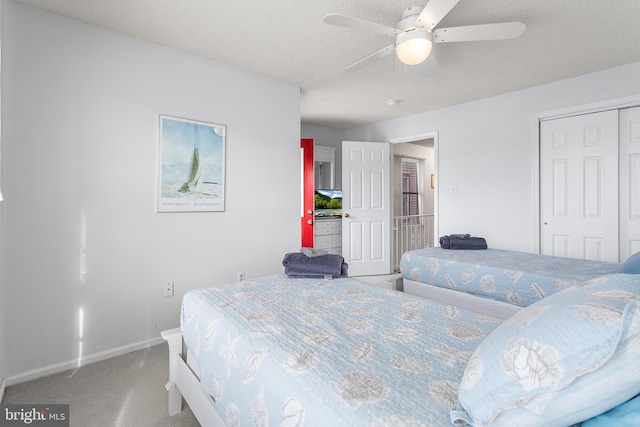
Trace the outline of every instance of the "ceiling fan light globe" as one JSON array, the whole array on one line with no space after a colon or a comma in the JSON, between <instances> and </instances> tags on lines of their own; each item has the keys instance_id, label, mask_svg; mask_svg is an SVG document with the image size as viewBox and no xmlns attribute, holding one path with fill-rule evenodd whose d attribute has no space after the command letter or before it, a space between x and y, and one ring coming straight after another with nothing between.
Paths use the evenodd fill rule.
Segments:
<instances>
[{"instance_id":1,"label":"ceiling fan light globe","mask_svg":"<svg viewBox=\"0 0 640 427\"><path fill-rule=\"evenodd\" d=\"M430 55L432 48L432 41L424 36L425 31L412 31L403 33L397 36L396 43L396 54L401 62L407 65L416 65L421 63Z\"/></svg>"}]
</instances>

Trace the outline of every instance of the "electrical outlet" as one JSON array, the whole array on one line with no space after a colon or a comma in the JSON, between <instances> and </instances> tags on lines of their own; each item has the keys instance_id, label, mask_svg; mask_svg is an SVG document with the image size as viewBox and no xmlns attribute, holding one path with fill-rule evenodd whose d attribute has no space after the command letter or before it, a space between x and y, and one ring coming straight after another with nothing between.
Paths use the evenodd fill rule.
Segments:
<instances>
[{"instance_id":1,"label":"electrical outlet","mask_svg":"<svg viewBox=\"0 0 640 427\"><path fill-rule=\"evenodd\" d=\"M238 272L237 275L237 280L240 281L245 280L245 273L243 272Z\"/></svg>"},{"instance_id":2,"label":"electrical outlet","mask_svg":"<svg viewBox=\"0 0 640 427\"><path fill-rule=\"evenodd\" d=\"M163 287L163 296L166 297L170 297L174 295L174 282L172 281L168 281L170 282L166 282Z\"/></svg>"}]
</instances>

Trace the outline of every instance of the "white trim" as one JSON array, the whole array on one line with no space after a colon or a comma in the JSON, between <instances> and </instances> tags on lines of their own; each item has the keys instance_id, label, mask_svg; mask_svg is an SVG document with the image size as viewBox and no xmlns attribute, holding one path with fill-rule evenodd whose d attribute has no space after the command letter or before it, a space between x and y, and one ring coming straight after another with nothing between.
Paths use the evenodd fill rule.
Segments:
<instances>
[{"instance_id":1,"label":"white trim","mask_svg":"<svg viewBox=\"0 0 640 427\"><path fill-rule=\"evenodd\" d=\"M300 217L303 218L304 216L304 147L300 147L300 193L301 197L300 202Z\"/></svg>"},{"instance_id":2,"label":"white trim","mask_svg":"<svg viewBox=\"0 0 640 427\"><path fill-rule=\"evenodd\" d=\"M534 119L541 121L586 114L613 109L621 109L640 105L640 94L631 96L607 100L576 106L559 109L535 114Z\"/></svg>"},{"instance_id":3,"label":"white trim","mask_svg":"<svg viewBox=\"0 0 640 427\"><path fill-rule=\"evenodd\" d=\"M0 404L3 402L7 385L7 381L6 376L4 379L3 377L0 383Z\"/></svg>"},{"instance_id":4,"label":"white trim","mask_svg":"<svg viewBox=\"0 0 640 427\"><path fill-rule=\"evenodd\" d=\"M162 337L157 337L146 340L103 351L82 357L82 359L74 359L69 361L32 370L19 374L10 376L6 378L6 386L18 384L80 367L89 364L115 357L128 353L164 343Z\"/></svg>"},{"instance_id":5,"label":"white trim","mask_svg":"<svg viewBox=\"0 0 640 427\"><path fill-rule=\"evenodd\" d=\"M534 116L532 123L532 146L533 178L532 186L533 208L533 222L532 226L533 238L533 245L532 252L537 253L541 253L540 224L540 187L539 183L540 179L540 137L539 128L541 119L537 116Z\"/></svg>"},{"instance_id":6,"label":"white trim","mask_svg":"<svg viewBox=\"0 0 640 427\"><path fill-rule=\"evenodd\" d=\"M432 138L435 140L437 137L437 132L429 132L427 133L419 134L400 137L392 138L388 138L388 142L393 144L402 143L408 143Z\"/></svg>"},{"instance_id":7,"label":"white trim","mask_svg":"<svg viewBox=\"0 0 640 427\"><path fill-rule=\"evenodd\" d=\"M614 109L622 109L632 107L640 106L640 94L631 96L607 100L576 106L543 112L534 114L532 118L532 148L533 170L533 180L532 184L533 190L533 252L540 253L541 249L540 244L540 189L539 185L540 155L539 124L543 121L604 111Z\"/></svg>"},{"instance_id":8,"label":"white trim","mask_svg":"<svg viewBox=\"0 0 640 427\"><path fill-rule=\"evenodd\" d=\"M432 131L430 132L406 136L391 138L387 139L388 142L392 144L414 142L419 140L430 139L434 139L434 158L433 163L434 170L433 170L435 177L433 198L434 196L434 240L439 234L439 187L438 183L439 179L439 151L438 147L439 143L439 135L438 131Z\"/></svg>"}]
</instances>

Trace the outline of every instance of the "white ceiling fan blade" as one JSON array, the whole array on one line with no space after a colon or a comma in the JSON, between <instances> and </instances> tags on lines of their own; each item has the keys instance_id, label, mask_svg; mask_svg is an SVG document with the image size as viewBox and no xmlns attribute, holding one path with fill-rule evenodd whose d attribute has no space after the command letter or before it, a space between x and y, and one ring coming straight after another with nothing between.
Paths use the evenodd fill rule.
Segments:
<instances>
[{"instance_id":1,"label":"white ceiling fan blade","mask_svg":"<svg viewBox=\"0 0 640 427\"><path fill-rule=\"evenodd\" d=\"M441 68L433 52L427 57L427 59L418 65L420 71L423 76L430 77L437 75L441 72Z\"/></svg>"},{"instance_id":2,"label":"white ceiling fan blade","mask_svg":"<svg viewBox=\"0 0 640 427\"><path fill-rule=\"evenodd\" d=\"M384 25L342 15L336 14L330 14L323 18L324 22L328 24L354 29L361 31L385 35L386 36L394 36L400 33L401 31L395 28L389 27Z\"/></svg>"},{"instance_id":3,"label":"white ceiling fan blade","mask_svg":"<svg viewBox=\"0 0 640 427\"><path fill-rule=\"evenodd\" d=\"M431 31L451 10L460 0L430 0L418 17L416 21L416 26L425 28Z\"/></svg>"},{"instance_id":4,"label":"white ceiling fan blade","mask_svg":"<svg viewBox=\"0 0 640 427\"><path fill-rule=\"evenodd\" d=\"M371 63L380 58L384 57L388 55L394 51L395 46L396 45L392 44L368 56L346 68L341 71L342 74L348 74L353 72Z\"/></svg>"},{"instance_id":5,"label":"white ceiling fan blade","mask_svg":"<svg viewBox=\"0 0 640 427\"><path fill-rule=\"evenodd\" d=\"M456 42L470 41L493 40L502 40L515 38L523 34L526 29L526 25L521 22L511 22L507 23L483 24L438 29L433 32L433 43Z\"/></svg>"}]
</instances>

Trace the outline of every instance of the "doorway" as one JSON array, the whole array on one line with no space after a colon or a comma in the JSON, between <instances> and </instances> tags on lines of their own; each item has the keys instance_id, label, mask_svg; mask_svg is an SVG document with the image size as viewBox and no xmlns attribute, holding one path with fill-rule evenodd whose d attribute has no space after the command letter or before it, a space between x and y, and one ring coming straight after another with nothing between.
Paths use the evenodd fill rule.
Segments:
<instances>
[{"instance_id":1,"label":"doorway","mask_svg":"<svg viewBox=\"0 0 640 427\"><path fill-rule=\"evenodd\" d=\"M435 190L434 149L434 138L430 138L409 142L393 144L394 168L394 190L393 207L394 216L424 214L434 215ZM402 195L417 191L417 210L411 206L407 209L408 198ZM409 187L403 186L403 182L408 183Z\"/></svg>"},{"instance_id":2,"label":"doorway","mask_svg":"<svg viewBox=\"0 0 640 427\"><path fill-rule=\"evenodd\" d=\"M438 136L437 132L427 133L388 139L387 142L390 147L391 154L396 150L402 151L403 147L414 148L427 148L430 154L412 155L405 154L405 158L414 157L425 164L420 171L422 187L424 194L421 201L421 213L431 214L431 221L428 227L431 236L428 242L419 243L419 247L425 247L433 244L434 236L437 236L438 185L437 154ZM400 207L401 203L393 203L393 197L399 193L402 200L401 190L390 188L389 194L390 206L393 213L389 215L389 221L393 221L392 215L402 216L402 211ZM403 250L395 249L395 255L391 256L388 267L390 272L395 271ZM391 222L387 228L391 246L395 245L392 233L393 224ZM342 175L343 171L339 167L334 170L335 176ZM341 151L336 153L336 157L344 158ZM346 185L343 178L341 188ZM308 227L306 220L302 227ZM342 229L343 237L346 230ZM390 154L391 159L394 155Z\"/></svg>"},{"instance_id":3,"label":"doorway","mask_svg":"<svg viewBox=\"0 0 640 427\"><path fill-rule=\"evenodd\" d=\"M393 208L392 239L393 251L393 270L398 272L400 258L404 252L425 247L434 246L437 233L436 217L437 211L437 180L436 163L437 133L431 133L390 140L393 154L393 188L392 192Z\"/></svg>"}]
</instances>

